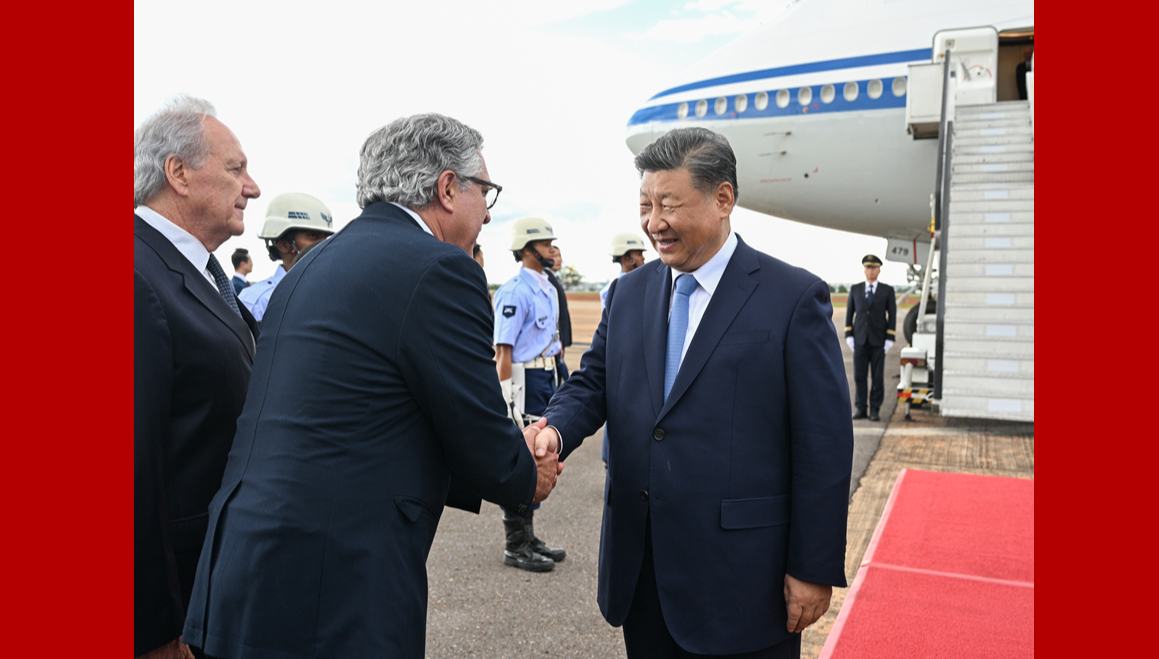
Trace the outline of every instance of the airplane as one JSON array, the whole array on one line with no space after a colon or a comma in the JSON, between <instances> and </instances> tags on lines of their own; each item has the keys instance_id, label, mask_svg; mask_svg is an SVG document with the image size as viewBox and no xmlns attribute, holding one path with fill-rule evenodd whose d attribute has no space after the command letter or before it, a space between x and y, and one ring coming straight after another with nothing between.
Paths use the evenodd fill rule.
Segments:
<instances>
[{"instance_id":1,"label":"airplane","mask_svg":"<svg viewBox=\"0 0 1159 659\"><path fill-rule=\"evenodd\" d=\"M940 31L991 25L999 34L998 101L1019 98L1015 71L1033 45L1033 1L1020 0L793 0L779 15L695 65L681 82L655 93L629 118L626 142L634 154L672 127L703 126L725 135L738 159L739 206L802 223L886 238L886 258L909 264L911 281L916 278L930 244L931 196L936 184L938 139L918 139L907 133L905 121L908 65L932 61L934 37Z\"/></svg>"}]
</instances>

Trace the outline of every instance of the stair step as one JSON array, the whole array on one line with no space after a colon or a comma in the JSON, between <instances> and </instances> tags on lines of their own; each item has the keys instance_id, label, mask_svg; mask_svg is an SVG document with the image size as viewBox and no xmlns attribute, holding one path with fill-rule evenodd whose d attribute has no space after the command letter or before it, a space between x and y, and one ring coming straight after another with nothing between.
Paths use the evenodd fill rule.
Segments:
<instances>
[{"instance_id":1,"label":"stair step","mask_svg":"<svg viewBox=\"0 0 1159 659\"><path fill-rule=\"evenodd\" d=\"M945 356L946 368L946 374L959 373L969 376L1012 378L1033 378L1034 372L1034 360L975 357L971 357L955 355L954 357Z\"/></svg>"},{"instance_id":2,"label":"stair step","mask_svg":"<svg viewBox=\"0 0 1159 659\"><path fill-rule=\"evenodd\" d=\"M1033 250L1034 241L1032 236L994 236L990 237L962 236L955 233L954 226L951 221L950 227L949 244L950 252L968 250Z\"/></svg>"},{"instance_id":3,"label":"stair step","mask_svg":"<svg viewBox=\"0 0 1159 659\"><path fill-rule=\"evenodd\" d=\"M1030 129L1030 120L1028 114L1020 113L1012 113L999 116L981 116L975 115L967 117L959 117L955 119L954 124L955 133L959 133L964 130L990 129L994 128L1009 129L1016 129L1021 128Z\"/></svg>"},{"instance_id":4,"label":"stair step","mask_svg":"<svg viewBox=\"0 0 1159 659\"><path fill-rule=\"evenodd\" d=\"M1022 134L997 136L987 135L965 135L963 136L955 135L953 143L954 147L963 146L985 146L1008 145L1029 145L1033 144L1033 138L1030 133Z\"/></svg>"},{"instance_id":5,"label":"stair step","mask_svg":"<svg viewBox=\"0 0 1159 659\"><path fill-rule=\"evenodd\" d=\"M994 307L986 307L966 306L958 304L952 304L945 312L945 322L988 322L1011 323L1017 324L1034 322L1034 308Z\"/></svg>"},{"instance_id":6,"label":"stair step","mask_svg":"<svg viewBox=\"0 0 1159 659\"><path fill-rule=\"evenodd\" d=\"M964 213L950 216L950 231L953 237L1034 237L1034 222L1023 221L1019 222L986 222L982 219L984 214L976 213Z\"/></svg>"},{"instance_id":7,"label":"stair step","mask_svg":"<svg viewBox=\"0 0 1159 659\"><path fill-rule=\"evenodd\" d=\"M953 159L954 166L976 164L1005 163L1029 163L1033 168L1034 158L1033 149L1014 152L982 153L972 154L962 153L956 150Z\"/></svg>"},{"instance_id":8,"label":"stair step","mask_svg":"<svg viewBox=\"0 0 1159 659\"><path fill-rule=\"evenodd\" d=\"M947 361L952 356L993 359L1033 359L1034 351L1032 341L1003 340L994 338L976 339L959 337L952 344L947 340L945 344L945 352Z\"/></svg>"},{"instance_id":9,"label":"stair step","mask_svg":"<svg viewBox=\"0 0 1159 659\"><path fill-rule=\"evenodd\" d=\"M989 397L997 397L1032 398L1034 393L1034 383L1032 378L994 378L984 375L970 375L950 371L949 360L947 360L944 385L944 390L964 394L971 394Z\"/></svg>"},{"instance_id":10,"label":"stair step","mask_svg":"<svg viewBox=\"0 0 1159 659\"><path fill-rule=\"evenodd\" d=\"M947 263L951 269L963 265L976 265L1007 264L1012 263L1034 265L1034 253L1032 249L1024 250L999 250L979 249L967 250L955 249L951 240Z\"/></svg>"},{"instance_id":11,"label":"stair step","mask_svg":"<svg viewBox=\"0 0 1159 659\"><path fill-rule=\"evenodd\" d=\"M946 288L948 295L955 295L961 293L1009 293L1013 294L1034 293L1033 277L965 277L956 272L951 268L947 275Z\"/></svg>"},{"instance_id":12,"label":"stair step","mask_svg":"<svg viewBox=\"0 0 1159 659\"><path fill-rule=\"evenodd\" d=\"M997 397L970 395L945 389L938 407L940 415L947 417L1003 419L1015 421L1034 421L1034 398Z\"/></svg>"},{"instance_id":13,"label":"stair step","mask_svg":"<svg viewBox=\"0 0 1159 659\"><path fill-rule=\"evenodd\" d=\"M1034 182L1034 171L1027 172L1000 172L970 173L954 174L952 178L952 182L963 183L1016 182Z\"/></svg>"},{"instance_id":14,"label":"stair step","mask_svg":"<svg viewBox=\"0 0 1159 659\"><path fill-rule=\"evenodd\" d=\"M1021 111L1024 112L1029 112L1029 101L1023 100L1016 100L1014 101L1005 101L983 104L972 104L968 105L962 104L956 105L954 113L958 116L976 116L994 113L1005 113Z\"/></svg>"},{"instance_id":15,"label":"stair step","mask_svg":"<svg viewBox=\"0 0 1159 659\"><path fill-rule=\"evenodd\" d=\"M1016 214L1033 213L1034 207L1033 199L993 200L958 200L951 196L950 212L951 224L955 213L964 214L981 214L983 222L992 222L997 223L1005 221L1007 216L1012 221Z\"/></svg>"},{"instance_id":16,"label":"stair step","mask_svg":"<svg viewBox=\"0 0 1159 659\"><path fill-rule=\"evenodd\" d=\"M978 292L960 291L955 295L953 304L957 305L996 308L1010 307L1026 309L1033 309L1034 303L1033 292Z\"/></svg>"},{"instance_id":17,"label":"stair step","mask_svg":"<svg viewBox=\"0 0 1159 659\"><path fill-rule=\"evenodd\" d=\"M1033 154L1034 150L1034 146L1032 141L1028 141L1024 143L992 144L984 143L963 145L955 140L952 151L956 156L961 155L1000 154Z\"/></svg>"},{"instance_id":18,"label":"stair step","mask_svg":"<svg viewBox=\"0 0 1159 659\"><path fill-rule=\"evenodd\" d=\"M956 277L965 277L969 278L976 277L994 278L1005 277L1024 277L1033 278L1034 272L1034 263L1029 263L1012 262L979 263L959 262L950 262L948 265L952 275Z\"/></svg>"},{"instance_id":19,"label":"stair step","mask_svg":"<svg viewBox=\"0 0 1159 659\"><path fill-rule=\"evenodd\" d=\"M1011 162L961 162L956 159L952 166L955 179L963 174L976 173L987 173L1000 174L1018 172L1028 172L1034 174L1034 160L1023 160Z\"/></svg>"},{"instance_id":20,"label":"stair step","mask_svg":"<svg viewBox=\"0 0 1159 659\"><path fill-rule=\"evenodd\" d=\"M953 338L960 339L981 339L1028 340L1033 341L1034 335L1034 323L990 322L953 322L945 321L946 341Z\"/></svg>"},{"instance_id":21,"label":"stair step","mask_svg":"<svg viewBox=\"0 0 1159 659\"><path fill-rule=\"evenodd\" d=\"M960 206L965 204L952 204L950 208L949 223L956 228L971 225L989 226L998 229L1005 227L1022 227L1026 230L1033 231L1034 221L1034 211L1030 209L1016 211L987 209L983 210L961 210Z\"/></svg>"}]
</instances>

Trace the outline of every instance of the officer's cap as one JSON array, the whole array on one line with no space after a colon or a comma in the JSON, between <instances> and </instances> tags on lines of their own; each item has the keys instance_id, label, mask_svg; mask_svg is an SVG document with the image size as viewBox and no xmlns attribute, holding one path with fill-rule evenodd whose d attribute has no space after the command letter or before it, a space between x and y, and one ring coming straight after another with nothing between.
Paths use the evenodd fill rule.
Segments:
<instances>
[{"instance_id":1,"label":"officer's cap","mask_svg":"<svg viewBox=\"0 0 1159 659\"><path fill-rule=\"evenodd\" d=\"M879 267L882 265L882 261L876 256L872 254L868 254L862 258L862 266L875 266Z\"/></svg>"}]
</instances>

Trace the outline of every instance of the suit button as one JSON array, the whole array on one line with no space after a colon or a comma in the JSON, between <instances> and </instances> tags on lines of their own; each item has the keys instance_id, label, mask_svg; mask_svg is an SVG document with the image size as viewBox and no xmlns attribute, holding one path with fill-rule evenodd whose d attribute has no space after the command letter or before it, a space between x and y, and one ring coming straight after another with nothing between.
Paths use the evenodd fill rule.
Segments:
<instances>
[{"instance_id":1,"label":"suit button","mask_svg":"<svg viewBox=\"0 0 1159 659\"><path fill-rule=\"evenodd\" d=\"M648 501L649 495L648 491L647 489L644 489L640 490L639 494L641 501Z\"/></svg>"},{"instance_id":2,"label":"suit button","mask_svg":"<svg viewBox=\"0 0 1159 659\"><path fill-rule=\"evenodd\" d=\"M658 441L662 441L665 436L665 432L662 428L658 428L654 430L654 431L652 436L654 440Z\"/></svg>"}]
</instances>

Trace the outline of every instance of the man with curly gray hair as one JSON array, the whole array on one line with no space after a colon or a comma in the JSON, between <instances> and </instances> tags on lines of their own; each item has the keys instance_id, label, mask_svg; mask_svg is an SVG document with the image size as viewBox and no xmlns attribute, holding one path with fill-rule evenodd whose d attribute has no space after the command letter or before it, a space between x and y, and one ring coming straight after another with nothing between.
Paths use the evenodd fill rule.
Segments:
<instances>
[{"instance_id":1,"label":"man with curly gray hair","mask_svg":"<svg viewBox=\"0 0 1159 659\"><path fill-rule=\"evenodd\" d=\"M184 639L214 657L424 657L427 589L425 563L445 503L478 512L483 499L522 510L548 496L560 468L555 453L544 452L537 460L507 413L492 359L492 318L484 273L469 254L501 188L489 180L479 132L443 115L425 114L400 119L373 133L363 147L356 192L363 214L304 256L282 279L266 310L250 388L220 491L212 505Z\"/></svg>"},{"instance_id":2,"label":"man with curly gray hair","mask_svg":"<svg viewBox=\"0 0 1159 659\"><path fill-rule=\"evenodd\" d=\"M261 193L248 171L246 156L234 134L214 116L214 107L204 100L180 97L141 124L135 135L134 302L134 558L135 656L162 657L192 656L179 639L205 529L208 504L220 482L249 379L257 328L252 316L237 303L235 290L213 252L230 237L243 233L243 214L248 201Z\"/></svg>"}]
</instances>

